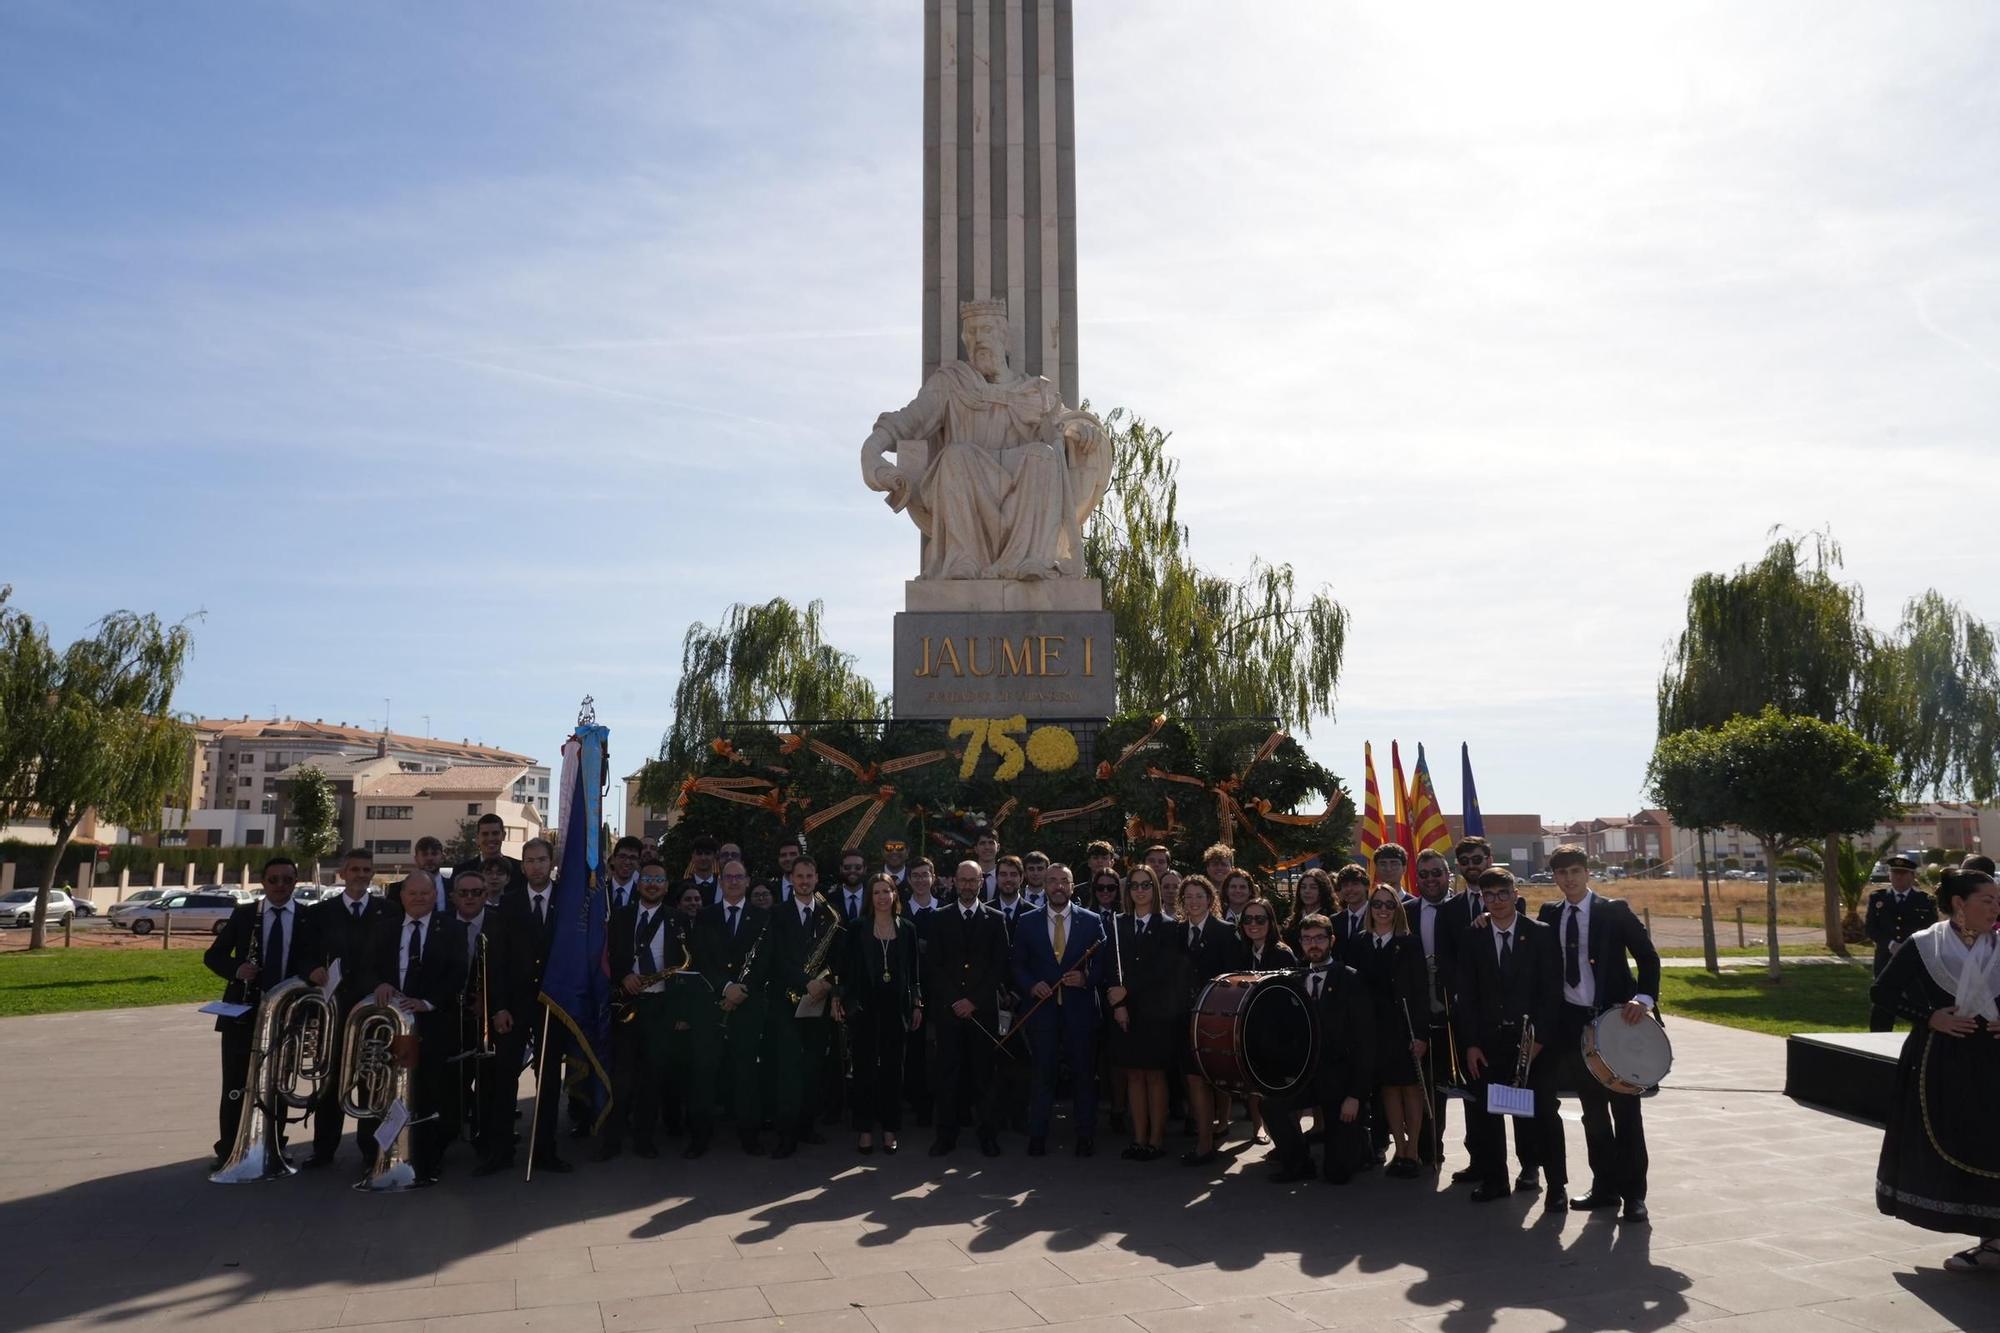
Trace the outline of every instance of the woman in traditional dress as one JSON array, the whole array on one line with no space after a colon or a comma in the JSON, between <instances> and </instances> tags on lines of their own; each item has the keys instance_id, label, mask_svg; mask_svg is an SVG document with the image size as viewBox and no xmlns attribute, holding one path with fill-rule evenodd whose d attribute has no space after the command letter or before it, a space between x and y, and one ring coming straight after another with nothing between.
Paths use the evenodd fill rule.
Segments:
<instances>
[{"instance_id":1,"label":"woman in traditional dress","mask_svg":"<svg viewBox=\"0 0 2000 1333\"><path fill-rule=\"evenodd\" d=\"M907 1034L921 1029L923 1016L916 927L905 914L894 878L879 871L869 880L869 914L849 932L833 1009L835 1019L846 1024L851 1067L849 1092L859 1153L872 1154L878 1129L884 1153L893 1154L898 1150Z\"/></svg>"},{"instance_id":2,"label":"woman in traditional dress","mask_svg":"<svg viewBox=\"0 0 2000 1333\"><path fill-rule=\"evenodd\" d=\"M2000 1270L2000 1137L1993 1134L1992 1111L2000 1102L2000 944L1993 929L2000 916L2000 892L1992 875L1976 870L1947 869L1941 878L1938 900L1946 918L1906 939L1895 951L1871 991L1871 1001L1913 1021L1897 1066L1895 1099L1880 1155L1876 1188L1879 1211L1928 1229L1974 1235L1980 1243L1945 1260L1950 1271Z\"/></svg>"},{"instance_id":3,"label":"woman in traditional dress","mask_svg":"<svg viewBox=\"0 0 2000 1333\"><path fill-rule=\"evenodd\" d=\"M1159 885L1150 867L1134 865L1124 884L1126 910L1111 919L1112 958L1107 974L1112 979L1106 994L1112 1021L1107 1042L1110 1065L1125 1085L1134 1141L1120 1155L1128 1160L1151 1161L1164 1155L1163 1141L1168 1112L1168 1070L1173 1067L1181 986L1180 945L1172 923L1159 910Z\"/></svg>"},{"instance_id":4,"label":"woman in traditional dress","mask_svg":"<svg viewBox=\"0 0 2000 1333\"><path fill-rule=\"evenodd\" d=\"M1367 902L1367 928L1344 942L1340 949L1341 960L1356 972L1369 991L1376 1027L1377 1085L1394 1153L1384 1175L1411 1179L1421 1175L1418 1142L1424 1119L1422 1080L1414 1051L1413 1014L1427 1013L1427 974L1420 942L1409 930L1406 913L1392 885L1375 885Z\"/></svg>"}]
</instances>

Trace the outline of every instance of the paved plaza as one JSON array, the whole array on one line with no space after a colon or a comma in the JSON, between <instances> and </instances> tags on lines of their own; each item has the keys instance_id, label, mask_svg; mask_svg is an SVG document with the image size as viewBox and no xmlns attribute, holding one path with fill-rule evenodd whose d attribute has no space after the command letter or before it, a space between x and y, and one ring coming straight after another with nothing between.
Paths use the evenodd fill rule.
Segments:
<instances>
[{"instance_id":1,"label":"paved plaza","mask_svg":"<svg viewBox=\"0 0 2000 1333\"><path fill-rule=\"evenodd\" d=\"M1654 1225L1635 1229L1580 1214L1549 1223L1527 1196L1475 1208L1458 1190L1370 1175L1345 1188L1272 1186L1253 1147L1223 1175L1101 1157L1026 1159L1018 1137L991 1163L965 1145L941 1174L916 1130L901 1156L858 1158L845 1132L787 1162L742 1158L724 1137L709 1158L584 1164L570 1177L471 1179L460 1147L440 1188L400 1197L361 1197L345 1188L353 1146L344 1144L341 1171L240 1189L208 1185L203 1170L213 1132L217 1037L188 1007L0 1020L0 1117L9 1147L0 1172L0 1325L10 1328L698 1329L745 1333L971 1333L1020 1328L1110 1333L1339 1329L1514 1329L1913 1330L2000 1326L2000 1285L1938 1269L1956 1241L1876 1216L1870 1195L1877 1129L1797 1106L1781 1096L1781 1041L1680 1019L1673 1024L1678 1063L1670 1088L1648 1104ZM1570 1122L1570 1160L1584 1161L1580 1124Z\"/></svg>"}]
</instances>

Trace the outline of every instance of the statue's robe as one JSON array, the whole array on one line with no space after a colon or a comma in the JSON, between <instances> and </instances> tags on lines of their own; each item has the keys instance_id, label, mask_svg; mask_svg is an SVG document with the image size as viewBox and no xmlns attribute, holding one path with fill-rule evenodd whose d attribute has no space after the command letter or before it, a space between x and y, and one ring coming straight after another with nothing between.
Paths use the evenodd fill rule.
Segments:
<instances>
[{"instance_id":1,"label":"statue's robe","mask_svg":"<svg viewBox=\"0 0 2000 1333\"><path fill-rule=\"evenodd\" d=\"M1038 579L1082 576L1082 526L1101 499L1110 477L1111 451L1100 424L1091 415L1065 407L1055 386L1045 378L1023 376L992 384L963 360L941 366L906 408L882 414L874 424L892 440L931 439L934 449L909 505L912 516L927 537L921 577L940 579ZM1065 441L1064 428L1081 424L1081 441Z\"/></svg>"}]
</instances>

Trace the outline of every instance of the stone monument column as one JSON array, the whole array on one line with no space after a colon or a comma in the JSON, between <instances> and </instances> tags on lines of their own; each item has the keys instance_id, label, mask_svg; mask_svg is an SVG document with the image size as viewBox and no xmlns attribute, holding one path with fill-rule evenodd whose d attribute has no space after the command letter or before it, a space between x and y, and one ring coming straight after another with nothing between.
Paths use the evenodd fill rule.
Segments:
<instances>
[{"instance_id":1,"label":"stone monument column","mask_svg":"<svg viewBox=\"0 0 2000 1333\"><path fill-rule=\"evenodd\" d=\"M1078 404L1075 174L1071 0L925 0L923 323L921 379L959 357L960 303L995 299L1009 308L1009 363L1025 375L1049 378L1065 403Z\"/></svg>"}]
</instances>

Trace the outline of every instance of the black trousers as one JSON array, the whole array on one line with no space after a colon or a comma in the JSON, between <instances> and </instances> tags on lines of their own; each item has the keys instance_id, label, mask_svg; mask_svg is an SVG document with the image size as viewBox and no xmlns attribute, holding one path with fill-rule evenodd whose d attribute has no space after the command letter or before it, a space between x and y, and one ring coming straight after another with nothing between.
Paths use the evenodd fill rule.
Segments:
<instances>
[{"instance_id":1,"label":"black trousers","mask_svg":"<svg viewBox=\"0 0 2000 1333\"><path fill-rule=\"evenodd\" d=\"M1315 1110L1318 1123L1324 1126L1323 1173L1328 1180L1345 1181L1360 1169L1370 1150L1367 1116L1368 1089L1356 1089L1318 1102L1310 1096L1303 1099L1265 1098L1263 1105L1264 1123L1273 1141L1274 1157L1288 1169L1311 1165L1311 1155L1300 1127L1304 1111ZM1353 1123L1343 1123L1339 1117L1340 1105L1347 1096L1358 1096L1362 1108Z\"/></svg>"},{"instance_id":2,"label":"black trousers","mask_svg":"<svg viewBox=\"0 0 2000 1333\"><path fill-rule=\"evenodd\" d=\"M1485 1110L1488 1083L1511 1083L1520 1053L1517 1041L1482 1049L1488 1060L1487 1078L1473 1082L1467 1104L1467 1133L1472 1145L1473 1166L1484 1183L1503 1188L1508 1182L1505 1120L1514 1119L1516 1148L1523 1171L1540 1167L1549 1188L1558 1190L1567 1184L1566 1147L1559 1112L1558 1048L1545 1044L1543 1054L1531 1065L1527 1084L1536 1099L1533 1119L1492 1114Z\"/></svg>"},{"instance_id":3,"label":"black trousers","mask_svg":"<svg viewBox=\"0 0 2000 1333\"><path fill-rule=\"evenodd\" d=\"M994 1043L988 1034L994 1032L997 1017L991 1010L962 1020L945 1008L926 1010L925 1030L930 1033L929 1063L933 1079L935 1125L939 1138L955 1138L959 1130L962 1106L970 1105L981 1137L998 1135L998 1115Z\"/></svg>"},{"instance_id":4,"label":"black trousers","mask_svg":"<svg viewBox=\"0 0 2000 1333\"><path fill-rule=\"evenodd\" d=\"M318 1159L331 1159L335 1157L347 1118L340 1105L347 1073L341 1044L337 1034L329 1060L329 1073L313 1106L313 1156ZM357 1126L355 1137L356 1147L364 1163L372 1162L375 1152L373 1137L362 1134ZM342 1012L351 1006L342 1006Z\"/></svg>"},{"instance_id":5,"label":"black trousers","mask_svg":"<svg viewBox=\"0 0 2000 1333\"><path fill-rule=\"evenodd\" d=\"M1893 1005L1870 1005L1869 1030L1873 1032L1893 1032L1897 1015ZM1878 979L1887 965L1890 954L1885 950L1878 950L1873 969L1874 975Z\"/></svg>"},{"instance_id":6,"label":"black trousers","mask_svg":"<svg viewBox=\"0 0 2000 1333\"><path fill-rule=\"evenodd\" d=\"M667 1080L665 1062L666 1026L669 1022L666 994L642 994L632 998L632 1019L611 1024L613 1103L600 1134L605 1145L616 1148L628 1130L637 1144L654 1144Z\"/></svg>"},{"instance_id":7,"label":"black trousers","mask_svg":"<svg viewBox=\"0 0 2000 1333\"><path fill-rule=\"evenodd\" d=\"M852 1076L847 1090L855 1130L865 1133L876 1128L891 1134L900 1132L906 1046L906 1035L899 1006L882 1002L859 1012L850 1012L845 1028L852 1065Z\"/></svg>"},{"instance_id":8,"label":"black trousers","mask_svg":"<svg viewBox=\"0 0 2000 1333\"><path fill-rule=\"evenodd\" d=\"M1627 1200L1645 1199L1649 1161L1644 1133L1641 1097L1607 1090L1583 1065L1580 1046L1582 1030L1596 1015L1586 1007L1564 1004L1562 1030L1566 1082L1575 1089L1581 1107L1593 1192L1602 1191Z\"/></svg>"},{"instance_id":9,"label":"black trousers","mask_svg":"<svg viewBox=\"0 0 2000 1333\"><path fill-rule=\"evenodd\" d=\"M244 1105L244 1086L254 1034L253 1027L247 1014L244 1019L229 1022L221 1028L221 1093L218 1112L219 1134L214 1151L219 1157L228 1154L233 1147Z\"/></svg>"},{"instance_id":10,"label":"black trousers","mask_svg":"<svg viewBox=\"0 0 2000 1333\"><path fill-rule=\"evenodd\" d=\"M930 1123L933 1099L929 1071L928 1048L928 1034L922 1027L905 1033L904 1070L904 1096L919 1125Z\"/></svg>"}]
</instances>

